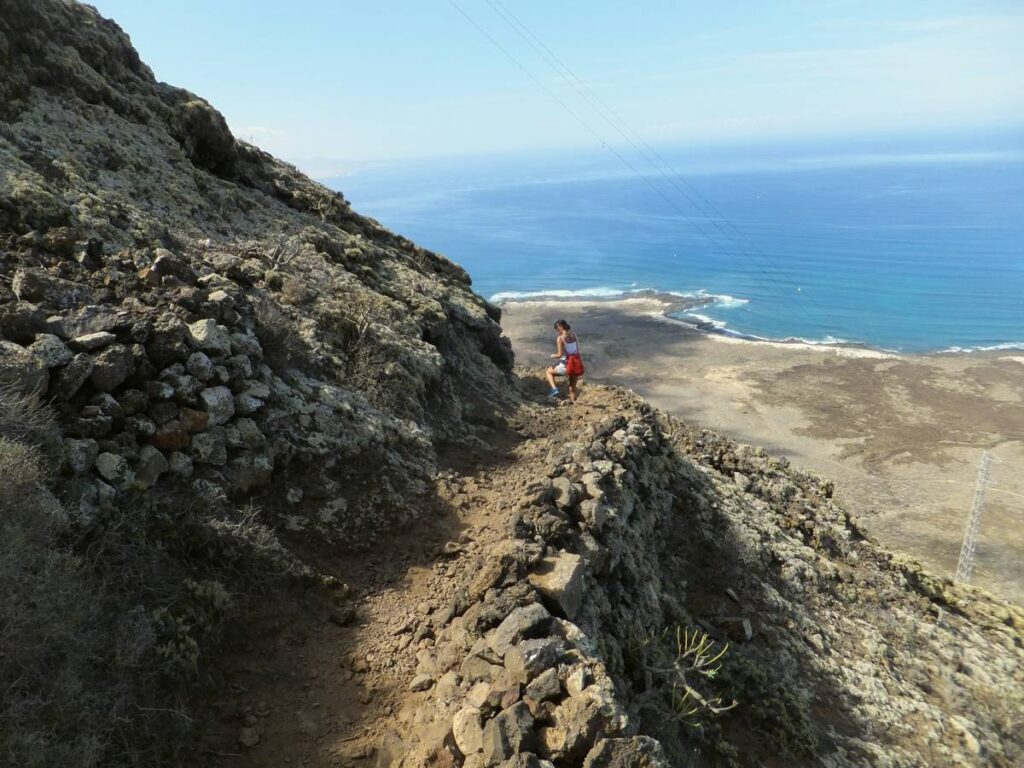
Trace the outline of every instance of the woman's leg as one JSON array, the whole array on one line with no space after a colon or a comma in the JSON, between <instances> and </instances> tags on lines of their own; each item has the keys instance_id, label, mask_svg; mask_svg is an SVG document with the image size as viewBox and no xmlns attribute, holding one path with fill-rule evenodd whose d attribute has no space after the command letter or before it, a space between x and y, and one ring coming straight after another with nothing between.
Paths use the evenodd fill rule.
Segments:
<instances>
[{"instance_id":1,"label":"woman's leg","mask_svg":"<svg viewBox=\"0 0 1024 768\"><path fill-rule=\"evenodd\" d=\"M551 389L556 389L557 387L555 380L555 371L554 367L548 367L546 373L547 380Z\"/></svg>"},{"instance_id":2,"label":"woman's leg","mask_svg":"<svg viewBox=\"0 0 1024 768\"><path fill-rule=\"evenodd\" d=\"M570 402L575 402L577 395L577 383L580 377L574 376L568 377L569 384L568 388L569 392L569 396Z\"/></svg>"}]
</instances>

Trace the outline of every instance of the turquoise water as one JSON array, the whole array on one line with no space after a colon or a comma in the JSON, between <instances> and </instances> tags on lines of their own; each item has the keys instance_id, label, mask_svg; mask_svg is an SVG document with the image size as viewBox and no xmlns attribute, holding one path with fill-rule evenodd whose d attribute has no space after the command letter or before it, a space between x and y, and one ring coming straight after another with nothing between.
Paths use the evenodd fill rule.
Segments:
<instances>
[{"instance_id":1,"label":"turquoise water","mask_svg":"<svg viewBox=\"0 0 1024 768\"><path fill-rule=\"evenodd\" d=\"M673 176L623 174L602 158L500 158L370 170L332 181L362 213L461 264L472 274L476 290L491 298L577 294L615 296L643 289L707 296L709 302L686 315L730 333L762 338L855 343L909 352L1024 346L1024 153L988 146L984 151L816 153L750 152L742 157L683 157L670 160L697 193Z\"/></svg>"}]
</instances>

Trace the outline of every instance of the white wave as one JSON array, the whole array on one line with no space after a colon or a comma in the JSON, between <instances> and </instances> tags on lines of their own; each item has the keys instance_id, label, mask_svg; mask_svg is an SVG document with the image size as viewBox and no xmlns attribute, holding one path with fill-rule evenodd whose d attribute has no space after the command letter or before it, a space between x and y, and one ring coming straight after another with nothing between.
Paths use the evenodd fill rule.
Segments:
<instances>
[{"instance_id":1,"label":"white wave","mask_svg":"<svg viewBox=\"0 0 1024 768\"><path fill-rule=\"evenodd\" d=\"M653 294L688 299L706 299L712 300L713 296L701 292L689 293L662 290L653 288L633 287L622 289L607 287L593 287L581 289L552 289L533 291L504 291L493 294L489 299L492 303L499 303L507 301L539 301L557 299L589 298L608 299L622 298L644 294ZM637 286L634 282L631 286Z\"/></svg>"},{"instance_id":2,"label":"white wave","mask_svg":"<svg viewBox=\"0 0 1024 768\"><path fill-rule=\"evenodd\" d=\"M726 326L725 322L709 317L709 316L694 312L687 312L676 317L682 321L690 320L696 321L695 325L710 326L718 330L725 330Z\"/></svg>"},{"instance_id":3,"label":"white wave","mask_svg":"<svg viewBox=\"0 0 1024 768\"><path fill-rule=\"evenodd\" d=\"M624 296L637 291L638 289L625 290L605 287L590 288L573 290L563 289L555 289L535 291L506 291L493 294L490 298L491 302L498 303L505 301L556 299L585 298L614 298Z\"/></svg>"},{"instance_id":4,"label":"white wave","mask_svg":"<svg viewBox=\"0 0 1024 768\"><path fill-rule=\"evenodd\" d=\"M624 298L641 294L655 294L659 296L669 296L681 299L697 300L706 305L710 305L718 309L729 309L742 306L749 303L749 299L723 294L710 293L704 288L692 292L672 291L640 286L635 282L625 289L606 287L594 287L579 289L549 289L533 291L503 291L493 294L489 300L494 303L510 301L540 301L558 299L591 298L606 299Z\"/></svg>"},{"instance_id":5,"label":"white wave","mask_svg":"<svg viewBox=\"0 0 1024 768\"><path fill-rule=\"evenodd\" d=\"M722 309L729 309L749 304L750 299L735 297L725 294L719 294L717 295L713 295L715 308Z\"/></svg>"},{"instance_id":6,"label":"white wave","mask_svg":"<svg viewBox=\"0 0 1024 768\"><path fill-rule=\"evenodd\" d=\"M727 294L721 294L711 293L704 289L699 290L687 296L701 299L712 305L716 309L730 309L742 306L747 304L751 301L745 298L737 297Z\"/></svg>"},{"instance_id":7,"label":"white wave","mask_svg":"<svg viewBox=\"0 0 1024 768\"><path fill-rule=\"evenodd\" d=\"M1017 342L1008 342L992 345L982 345L971 347L952 346L938 351L938 354L948 354L967 353L997 351L1007 351L1024 350L1024 340Z\"/></svg>"},{"instance_id":8,"label":"white wave","mask_svg":"<svg viewBox=\"0 0 1024 768\"><path fill-rule=\"evenodd\" d=\"M797 337L791 336L781 340L785 342L807 344L810 345L838 345L859 344L862 342L857 342L827 334L826 336L820 339L812 339L801 337Z\"/></svg>"}]
</instances>

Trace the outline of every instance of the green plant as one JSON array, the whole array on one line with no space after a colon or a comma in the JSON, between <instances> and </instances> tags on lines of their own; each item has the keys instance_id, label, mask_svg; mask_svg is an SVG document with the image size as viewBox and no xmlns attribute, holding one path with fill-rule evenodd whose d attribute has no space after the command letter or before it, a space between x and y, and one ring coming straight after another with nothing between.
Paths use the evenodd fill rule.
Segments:
<instances>
[{"instance_id":1,"label":"green plant","mask_svg":"<svg viewBox=\"0 0 1024 768\"><path fill-rule=\"evenodd\" d=\"M716 717L739 706L735 700L726 702L716 684L722 661L728 652L729 644L720 645L703 630L676 626L674 632L667 627L659 633L649 633L643 629L635 635L631 644L636 663L643 672L649 687L657 687L664 695L668 708L679 721L691 727L700 728L707 717Z\"/></svg>"}]
</instances>

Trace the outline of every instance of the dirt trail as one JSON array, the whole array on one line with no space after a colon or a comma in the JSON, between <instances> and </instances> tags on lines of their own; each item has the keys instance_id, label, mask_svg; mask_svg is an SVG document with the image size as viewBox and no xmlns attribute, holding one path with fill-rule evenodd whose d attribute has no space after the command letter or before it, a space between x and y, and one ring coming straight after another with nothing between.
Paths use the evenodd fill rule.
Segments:
<instances>
[{"instance_id":1,"label":"dirt trail","mask_svg":"<svg viewBox=\"0 0 1024 768\"><path fill-rule=\"evenodd\" d=\"M235 639L223 667L225 697L212 704L206 744L212 764L220 766L374 766L379 750L387 750L390 732L411 715L421 694L410 691L419 650L432 646L432 638L415 629L419 619L441 612L451 601L457 585L469 580L478 555L495 541L505 538L521 486L546 474L545 459L552 444L577 439L587 425L607 415L611 392L592 386L575 406L544 402L542 381L527 382L538 395L507 416L508 428L487 451L454 449L445 457L433 507L407 529L386 537L370 551L322 559L318 567L347 586L331 598L315 588L270 615L250 636Z\"/></svg>"}]
</instances>

